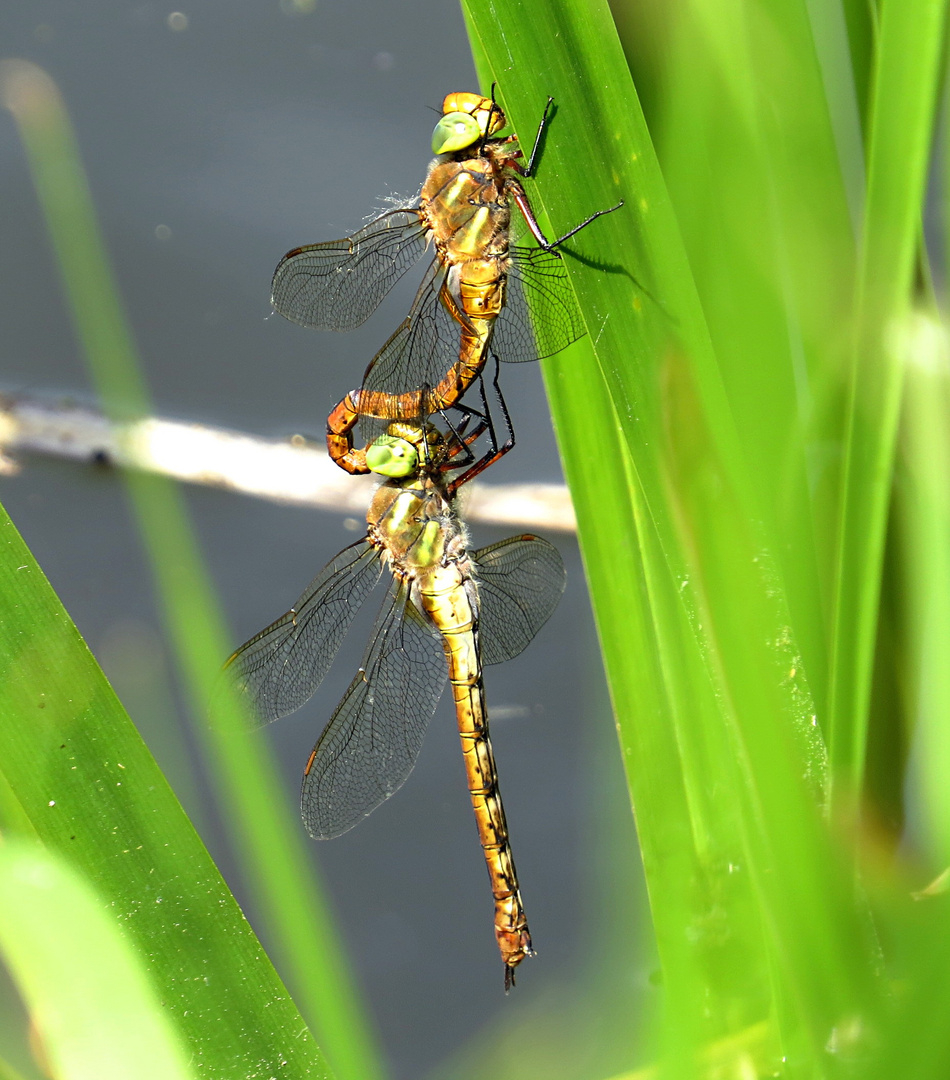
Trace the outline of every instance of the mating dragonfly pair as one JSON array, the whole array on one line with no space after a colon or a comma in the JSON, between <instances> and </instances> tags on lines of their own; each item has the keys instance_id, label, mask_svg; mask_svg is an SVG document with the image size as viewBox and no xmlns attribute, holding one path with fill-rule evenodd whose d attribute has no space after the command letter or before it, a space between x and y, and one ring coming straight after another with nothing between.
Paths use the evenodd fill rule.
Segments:
<instances>
[{"instance_id":1,"label":"mating dragonfly pair","mask_svg":"<svg viewBox=\"0 0 950 1080\"><path fill-rule=\"evenodd\" d=\"M227 669L264 723L293 712L314 695L359 607L384 576L389 588L360 669L309 756L302 785L302 816L309 833L318 839L336 836L350 829L398 789L410 772L447 677L452 687L468 782L495 903L495 933L505 968L505 990L513 984L515 967L533 951L507 832L489 733L481 669L519 655L552 613L564 588L564 568L556 549L539 537L524 534L472 552L454 506L456 490L514 446L513 430L498 386L497 361L526 361L553 355L585 333L558 248L604 211L600 211L555 241L547 241L532 211L521 179L532 176L552 101L548 101L526 165L515 136L499 136L507 121L494 99L458 92L447 96L431 142L435 155L416 204L387 211L349 238L295 248L280 261L273 279L272 304L281 315L303 326L343 331L364 323L403 274L428 252L430 259L408 315L369 364L360 387L346 395L328 416L327 443L330 455L345 471L385 476L369 507L366 536L333 559L286 614L244 644L228 661ZM494 392L507 430L503 442L497 435L482 375L489 358L495 357ZM478 382L481 409L463 405L460 398ZM438 415L446 422L444 433L430 419ZM535 243L518 243L526 231ZM364 446L354 444L357 427Z\"/></svg>"}]
</instances>

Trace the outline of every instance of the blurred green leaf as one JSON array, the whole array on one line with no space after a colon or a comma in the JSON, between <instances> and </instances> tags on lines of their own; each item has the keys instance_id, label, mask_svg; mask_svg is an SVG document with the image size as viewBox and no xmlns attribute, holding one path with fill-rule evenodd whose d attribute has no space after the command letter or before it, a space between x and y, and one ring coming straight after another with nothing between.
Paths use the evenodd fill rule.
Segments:
<instances>
[{"instance_id":1,"label":"blurred green leaf","mask_svg":"<svg viewBox=\"0 0 950 1080\"><path fill-rule=\"evenodd\" d=\"M0 760L5 786L16 795L19 812L4 819L4 831L16 830L25 816L38 838L96 888L99 897L121 923L180 1037L209 1076L252 1076L261 1068L291 1076L330 1076L304 1024L208 854L77 631L8 517L0 516L0 683L4 688L4 722L0 726Z\"/></svg>"},{"instance_id":2,"label":"blurred green leaf","mask_svg":"<svg viewBox=\"0 0 950 1080\"><path fill-rule=\"evenodd\" d=\"M829 740L832 762L844 782L844 799L849 801L860 787L864 769L871 676L884 543L903 371L899 344L910 307L927 167L930 157L945 12L944 0L886 0L881 4L869 119L867 199L862 233L850 365L839 535L837 545Z\"/></svg>"},{"instance_id":3,"label":"blurred green leaf","mask_svg":"<svg viewBox=\"0 0 950 1080\"><path fill-rule=\"evenodd\" d=\"M910 714L916 717L918 741L911 800L922 835L920 839L935 873L950 863L950 790L946 770L950 755L950 666L945 661L950 652L950 491L950 352L946 331L933 316L920 313L907 323L900 359L907 372L901 436L902 483L899 490L897 519L903 545L903 569L898 586L906 611L905 631L912 660L904 675Z\"/></svg>"},{"instance_id":4,"label":"blurred green leaf","mask_svg":"<svg viewBox=\"0 0 950 1080\"><path fill-rule=\"evenodd\" d=\"M270 934L279 963L340 1077L371 1080L381 1074L373 1038L354 987L299 824L274 797L279 775L266 743L251 731L237 708L219 708L214 725L205 721L220 666L232 649L177 487L160 477L129 473L124 477L150 561L169 633L200 735L214 764L210 772L220 785L223 818L235 837L235 851ZM150 414L145 386L97 224L78 150L59 91L42 69L24 61L0 62L0 99L17 119L79 337L104 407L113 418L129 421ZM148 431L137 432L133 424L130 437L148 439Z\"/></svg>"},{"instance_id":5,"label":"blurred green leaf","mask_svg":"<svg viewBox=\"0 0 950 1080\"><path fill-rule=\"evenodd\" d=\"M683 5L662 43L656 133L660 169L606 5L566 2L463 4L473 39L515 129L527 142L547 93L557 105L530 198L549 212L552 236L623 196L625 208L570 240L564 256L590 331L586 342L544 364L549 400L578 517L580 537L635 811L664 974L666 1061L676 1075L695 1076L694 1051L765 1021L774 1027L775 1056L818 1061L843 1016L876 1016L880 989L864 912L821 817L828 776L818 717L824 718L828 663L825 618L834 564L829 548L837 475L819 460L841 436L842 321L853 296L855 175L861 176L856 111L844 91L838 117L829 115L823 67L848 54L828 31L817 54L815 30L804 3Z\"/></svg>"},{"instance_id":6,"label":"blurred green leaf","mask_svg":"<svg viewBox=\"0 0 950 1080\"><path fill-rule=\"evenodd\" d=\"M190 1055L148 979L143 962L125 939L114 917L80 876L38 845L9 840L0 849L0 951L16 978L42 1039L44 1052L54 1074L64 1080L122 1080L134 1075L139 1080L189 1080L197 1075L189 1064Z\"/></svg>"}]
</instances>

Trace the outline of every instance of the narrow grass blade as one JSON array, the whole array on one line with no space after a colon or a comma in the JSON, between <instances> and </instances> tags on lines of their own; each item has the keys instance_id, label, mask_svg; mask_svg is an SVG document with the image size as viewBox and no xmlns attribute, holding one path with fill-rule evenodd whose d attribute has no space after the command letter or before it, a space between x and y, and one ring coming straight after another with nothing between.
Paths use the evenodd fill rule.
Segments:
<instances>
[{"instance_id":1,"label":"narrow grass blade","mask_svg":"<svg viewBox=\"0 0 950 1080\"><path fill-rule=\"evenodd\" d=\"M868 149L868 190L861 248L849 387L848 424L837 552L829 736L832 765L846 803L861 788L867 740L867 723L880 577L903 368L896 343L909 308L936 102L937 77L945 14L943 0L883 0L873 76Z\"/></svg>"},{"instance_id":2,"label":"narrow grass blade","mask_svg":"<svg viewBox=\"0 0 950 1080\"><path fill-rule=\"evenodd\" d=\"M933 874L950 865L950 729L950 666L945 662L950 652L950 373L950 350L946 330L932 317L920 314L909 322L899 359L906 367L906 391L902 420L900 455L903 467L897 507L898 526L902 542L904 574L901 583L906 610L904 623L909 629L910 668L905 675L911 701L909 712L916 719L914 765L909 792L921 847L927 853Z\"/></svg>"},{"instance_id":3,"label":"narrow grass blade","mask_svg":"<svg viewBox=\"0 0 950 1080\"><path fill-rule=\"evenodd\" d=\"M233 829L237 854L278 950L280 964L340 1076L365 1080L381 1074L373 1042L323 900L313 875L300 824L287 816L274 796L278 773L265 745L246 730L236 713L228 724L229 710L223 710L220 724L197 723L213 762L212 775L220 779L225 819ZM78 332L104 405L114 418L145 417L150 412L133 345L99 234L89 192L66 112L55 86L39 68L21 61L7 61L0 72L0 97L18 121ZM196 717L203 717L213 692L218 667L231 649L177 489L159 478L129 473L125 478L151 561L168 628Z\"/></svg>"}]
</instances>

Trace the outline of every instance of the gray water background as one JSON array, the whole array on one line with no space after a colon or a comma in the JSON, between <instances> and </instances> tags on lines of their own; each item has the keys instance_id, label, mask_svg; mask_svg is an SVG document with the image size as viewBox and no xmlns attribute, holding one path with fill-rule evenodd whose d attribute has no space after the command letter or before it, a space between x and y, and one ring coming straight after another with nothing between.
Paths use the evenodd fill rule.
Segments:
<instances>
[{"instance_id":1,"label":"gray water background","mask_svg":"<svg viewBox=\"0 0 950 1080\"><path fill-rule=\"evenodd\" d=\"M345 336L305 331L269 314L268 285L275 262L289 247L350 233L390 195L414 196L424 173L435 114L446 91L477 88L460 12L454 3L320 2L306 15L273 0L237 4L211 0L184 9L186 29L170 28L171 7L100 0L29 0L0 10L0 56L33 59L56 79L73 118L102 228L158 413L274 436L322 432L324 418L405 312L410 293L404 290L364 327ZM568 564L569 587L552 621L522 658L490 670L487 681L495 747L525 902L539 955L521 968L516 993L504 998L485 871L476 839L450 703L442 701L412 778L395 798L344 838L312 847L394 1076L441 1075L446 1060L481 1030L504 1030L565 1006L590 983L592 961L627 942L605 942L604 874L604 821L620 831L619 850L631 842L629 822L580 560L573 539L553 537ZM120 484L112 472L29 458L18 476L0 479L1 498L162 765L249 916L256 923L189 735L169 719L181 710L148 573ZM220 491L191 488L188 503L237 644L286 609L320 567L359 534L339 515L269 504ZM93 400L12 120L0 119L2 327L0 389ZM518 431L518 448L492 470L491 482L554 481L561 475L537 365L507 365L504 386ZM305 756L358 664L362 643L354 633L311 706L270 728L286 779L283 796L294 807ZM642 987L652 962L632 953L619 961L633 988ZM473 540L480 547L512 531L476 528ZM419 904L420 882L434 902Z\"/></svg>"}]
</instances>

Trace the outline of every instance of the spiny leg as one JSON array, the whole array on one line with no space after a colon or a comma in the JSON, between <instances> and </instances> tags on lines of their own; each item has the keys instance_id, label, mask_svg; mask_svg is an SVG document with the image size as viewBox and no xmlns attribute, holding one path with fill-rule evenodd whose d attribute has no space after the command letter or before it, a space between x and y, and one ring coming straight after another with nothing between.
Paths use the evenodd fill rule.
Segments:
<instances>
[{"instance_id":1,"label":"spiny leg","mask_svg":"<svg viewBox=\"0 0 950 1080\"><path fill-rule=\"evenodd\" d=\"M453 480L448 486L450 496L454 495L458 488L472 479L506 454L515 444L515 435L509 412L499 385L500 362L497 354L492 354L495 366L492 385L506 425L507 435L505 442L499 446L484 385L484 378L480 376L479 383L490 446L485 454L461 475Z\"/></svg>"},{"instance_id":2,"label":"spiny leg","mask_svg":"<svg viewBox=\"0 0 950 1080\"><path fill-rule=\"evenodd\" d=\"M507 193L516 203L530 231L542 249L549 251L553 251L567 240L586 227L599 217L614 212L625 204L621 199L615 206L595 212L575 227L553 241L549 241L544 234L532 210L525 191L521 184L516 179L508 179L505 184L505 189Z\"/></svg>"},{"instance_id":3,"label":"spiny leg","mask_svg":"<svg viewBox=\"0 0 950 1080\"><path fill-rule=\"evenodd\" d=\"M554 101L553 97L549 95L540 121L538 127L531 153L527 164L520 169L521 174L528 177L532 176L536 159L538 155L544 132L548 122L550 111Z\"/></svg>"}]
</instances>

